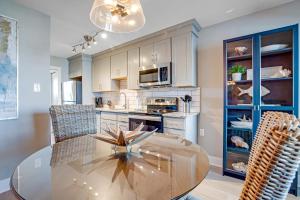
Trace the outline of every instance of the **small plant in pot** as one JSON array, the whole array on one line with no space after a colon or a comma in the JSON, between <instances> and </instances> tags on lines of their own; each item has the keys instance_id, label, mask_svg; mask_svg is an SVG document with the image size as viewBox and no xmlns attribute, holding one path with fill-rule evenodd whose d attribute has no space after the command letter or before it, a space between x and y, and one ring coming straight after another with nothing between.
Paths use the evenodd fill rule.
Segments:
<instances>
[{"instance_id":1,"label":"small plant in pot","mask_svg":"<svg viewBox=\"0 0 300 200\"><path fill-rule=\"evenodd\" d=\"M242 75L246 73L246 67L243 66L238 64L239 65L236 65L232 66L230 70L230 74L232 75L232 80L235 81L240 81L242 77Z\"/></svg>"}]
</instances>

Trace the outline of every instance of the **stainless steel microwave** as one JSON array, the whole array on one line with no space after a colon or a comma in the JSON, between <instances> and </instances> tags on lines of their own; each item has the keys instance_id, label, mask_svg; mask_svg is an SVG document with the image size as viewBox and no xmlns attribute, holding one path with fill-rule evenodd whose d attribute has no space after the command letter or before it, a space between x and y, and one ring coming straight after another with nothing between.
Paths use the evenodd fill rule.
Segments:
<instances>
[{"instance_id":1,"label":"stainless steel microwave","mask_svg":"<svg viewBox=\"0 0 300 200\"><path fill-rule=\"evenodd\" d=\"M154 64L150 66L147 67L143 66L139 68L139 86L142 87L160 86L167 85L171 85L172 83L172 70L171 61L170 63L160 64Z\"/></svg>"}]
</instances>

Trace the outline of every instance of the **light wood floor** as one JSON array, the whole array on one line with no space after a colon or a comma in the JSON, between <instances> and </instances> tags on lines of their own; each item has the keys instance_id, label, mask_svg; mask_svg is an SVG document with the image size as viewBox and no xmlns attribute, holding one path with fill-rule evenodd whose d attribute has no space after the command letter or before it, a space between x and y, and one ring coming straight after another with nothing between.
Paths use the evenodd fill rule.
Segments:
<instances>
[{"instance_id":1,"label":"light wood floor","mask_svg":"<svg viewBox=\"0 0 300 200\"><path fill-rule=\"evenodd\" d=\"M193 190L192 195L202 200L238 200L240 192L241 192L242 188L242 181L228 177L225 177L218 174L214 172L210 172L206 178L198 187ZM0 194L0 200L16 200L16 199L13 194L9 191L8 192ZM289 200L300 200L300 197L296 197L291 195L286 199Z\"/></svg>"}]
</instances>

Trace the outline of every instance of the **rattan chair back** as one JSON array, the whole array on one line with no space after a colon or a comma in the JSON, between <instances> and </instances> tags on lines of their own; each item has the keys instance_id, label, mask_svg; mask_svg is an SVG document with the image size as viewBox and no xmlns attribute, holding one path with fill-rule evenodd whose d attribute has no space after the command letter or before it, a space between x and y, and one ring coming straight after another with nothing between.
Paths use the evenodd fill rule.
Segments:
<instances>
[{"instance_id":1,"label":"rattan chair back","mask_svg":"<svg viewBox=\"0 0 300 200\"><path fill-rule=\"evenodd\" d=\"M55 142L60 142L64 140L88 134L97 134L96 119L96 112L94 106L90 105L56 105L49 108L52 121L53 132L55 137Z\"/></svg>"},{"instance_id":2,"label":"rattan chair back","mask_svg":"<svg viewBox=\"0 0 300 200\"><path fill-rule=\"evenodd\" d=\"M294 179L300 163L300 137L299 120L292 115L276 112L265 113L259 126L258 131L256 136L248 165L247 174L240 200L257 200L261 199L280 200L286 199L290 186Z\"/></svg>"}]
</instances>

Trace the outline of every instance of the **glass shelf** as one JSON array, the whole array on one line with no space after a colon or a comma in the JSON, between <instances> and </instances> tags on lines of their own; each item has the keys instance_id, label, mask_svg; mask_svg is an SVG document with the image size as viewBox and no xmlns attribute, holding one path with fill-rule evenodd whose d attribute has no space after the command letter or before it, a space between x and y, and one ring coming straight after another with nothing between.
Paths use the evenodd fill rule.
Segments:
<instances>
[{"instance_id":1,"label":"glass shelf","mask_svg":"<svg viewBox=\"0 0 300 200\"><path fill-rule=\"evenodd\" d=\"M252 55L250 54L245 54L247 55L236 56L232 56L227 58L228 61L239 61L243 60L252 59Z\"/></svg>"},{"instance_id":2,"label":"glass shelf","mask_svg":"<svg viewBox=\"0 0 300 200\"><path fill-rule=\"evenodd\" d=\"M250 152L248 149L236 147L227 147L227 150L230 152L241 153L245 154L249 154Z\"/></svg>"},{"instance_id":3,"label":"glass shelf","mask_svg":"<svg viewBox=\"0 0 300 200\"><path fill-rule=\"evenodd\" d=\"M284 77L280 78L273 78L261 79L261 82L267 82L278 81L282 81L293 80L293 78L291 77ZM227 81L231 83L233 83L231 82L238 84L242 84L252 82L252 80L242 80L238 81L233 81L235 82L231 81Z\"/></svg>"}]
</instances>

